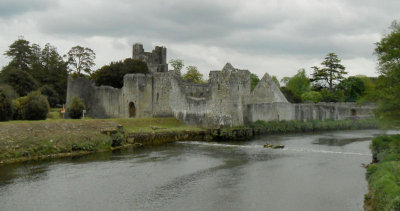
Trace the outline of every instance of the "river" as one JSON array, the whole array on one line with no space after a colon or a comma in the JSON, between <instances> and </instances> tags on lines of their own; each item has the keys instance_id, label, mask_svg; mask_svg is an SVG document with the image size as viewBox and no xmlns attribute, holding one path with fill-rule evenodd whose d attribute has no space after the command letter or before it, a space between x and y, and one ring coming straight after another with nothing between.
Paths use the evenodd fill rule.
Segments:
<instances>
[{"instance_id":1,"label":"river","mask_svg":"<svg viewBox=\"0 0 400 211\"><path fill-rule=\"evenodd\" d=\"M214 143L204 142L177 142L162 146L95 154L82 157L0 166L0 210L215 210L362 210L364 196L367 192L367 182L365 178L365 168L361 165L370 163L372 158L369 147L372 137L383 132L376 130L360 130L356 131L339 131L309 134L300 134L261 136L250 141ZM286 145L284 149L267 149L262 147L266 143Z\"/></svg>"}]
</instances>

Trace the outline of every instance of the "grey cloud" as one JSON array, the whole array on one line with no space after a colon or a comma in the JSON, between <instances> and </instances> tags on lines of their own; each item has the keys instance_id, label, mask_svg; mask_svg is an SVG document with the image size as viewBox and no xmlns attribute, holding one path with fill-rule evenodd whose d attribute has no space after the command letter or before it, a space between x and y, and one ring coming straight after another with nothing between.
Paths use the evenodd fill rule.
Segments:
<instances>
[{"instance_id":1,"label":"grey cloud","mask_svg":"<svg viewBox=\"0 0 400 211\"><path fill-rule=\"evenodd\" d=\"M7 18L23 14L27 12L34 11L43 11L48 9L48 8L57 4L57 1L53 0L0 0L0 18Z\"/></svg>"},{"instance_id":2,"label":"grey cloud","mask_svg":"<svg viewBox=\"0 0 400 211\"><path fill-rule=\"evenodd\" d=\"M134 42L142 42L148 47L154 42L167 44L178 43L183 45L190 44L201 46L211 46L229 50L247 55L290 55L304 59L321 58L329 52L336 52L342 59L349 59L357 57L372 59L373 44L377 33L383 32L389 25L392 19L399 18L397 10L400 6L400 1L396 0L379 1L373 0L347 0L327 1L323 0L297 1L286 0L276 1L216 0L194 1L179 0L165 1L126 0L110 1L102 0L92 1L69 0L58 3L57 7L29 16L37 25L41 33L54 36L80 40L95 36L104 37L122 38ZM20 13L40 8L32 1L26 9L20 9ZM44 5L49 2L44 0L38 0Z\"/></svg>"}]
</instances>

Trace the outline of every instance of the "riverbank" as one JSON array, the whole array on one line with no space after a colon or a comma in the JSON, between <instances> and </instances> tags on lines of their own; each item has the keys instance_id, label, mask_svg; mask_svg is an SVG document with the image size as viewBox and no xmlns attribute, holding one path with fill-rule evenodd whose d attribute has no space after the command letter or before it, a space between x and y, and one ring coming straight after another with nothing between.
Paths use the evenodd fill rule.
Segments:
<instances>
[{"instance_id":1,"label":"riverbank","mask_svg":"<svg viewBox=\"0 0 400 211\"><path fill-rule=\"evenodd\" d=\"M250 125L237 127L228 127L213 129L204 129L184 124L173 118L144 118L142 119L96 119L74 120L66 119L35 121L13 121L0 123L0 164L33 160L73 156L97 152L107 151L124 148L163 144L180 140L185 141L195 140L200 141L211 141L240 140L249 139L255 136L263 134L278 134L335 130L358 129L366 129L377 128L375 120L353 120L331 121L317 121L303 122L291 121L269 122L258 121Z\"/></svg>"},{"instance_id":2,"label":"riverbank","mask_svg":"<svg viewBox=\"0 0 400 211\"><path fill-rule=\"evenodd\" d=\"M371 149L373 154L373 163L368 166L367 171L367 178L369 185L369 192L365 197L365 210L400 210L400 135L393 135L389 136L381 136L374 138L371 145Z\"/></svg>"}]
</instances>

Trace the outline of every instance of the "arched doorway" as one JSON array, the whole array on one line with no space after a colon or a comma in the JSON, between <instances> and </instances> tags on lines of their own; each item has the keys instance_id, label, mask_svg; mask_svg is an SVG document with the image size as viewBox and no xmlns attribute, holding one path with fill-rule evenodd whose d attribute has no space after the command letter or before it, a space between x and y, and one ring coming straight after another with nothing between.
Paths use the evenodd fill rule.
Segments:
<instances>
[{"instance_id":1,"label":"arched doorway","mask_svg":"<svg viewBox=\"0 0 400 211\"><path fill-rule=\"evenodd\" d=\"M136 115L136 108L134 103L132 102L130 102L129 105L129 117L135 117Z\"/></svg>"}]
</instances>

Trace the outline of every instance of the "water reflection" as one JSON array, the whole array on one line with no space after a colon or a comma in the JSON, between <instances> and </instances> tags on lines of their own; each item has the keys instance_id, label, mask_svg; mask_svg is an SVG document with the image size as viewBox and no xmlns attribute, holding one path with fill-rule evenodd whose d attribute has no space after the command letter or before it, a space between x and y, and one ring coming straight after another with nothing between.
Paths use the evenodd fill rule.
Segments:
<instances>
[{"instance_id":1,"label":"water reflection","mask_svg":"<svg viewBox=\"0 0 400 211\"><path fill-rule=\"evenodd\" d=\"M371 137L362 137L360 138L320 138L313 142L313 144L323 145L332 146L342 146L356 142L359 142L371 140Z\"/></svg>"}]
</instances>

